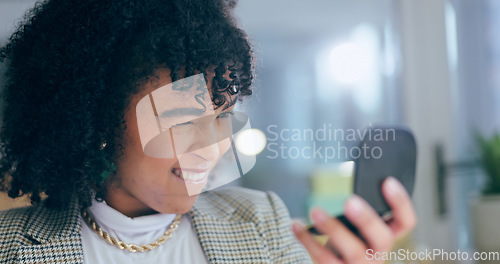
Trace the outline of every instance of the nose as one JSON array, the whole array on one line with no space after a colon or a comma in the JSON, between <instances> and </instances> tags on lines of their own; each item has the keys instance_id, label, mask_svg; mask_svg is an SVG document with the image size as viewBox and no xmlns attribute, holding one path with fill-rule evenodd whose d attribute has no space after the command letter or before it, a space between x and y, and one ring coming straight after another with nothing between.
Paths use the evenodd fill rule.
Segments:
<instances>
[{"instance_id":1,"label":"nose","mask_svg":"<svg viewBox=\"0 0 500 264\"><path fill-rule=\"evenodd\" d=\"M218 160L221 152L219 146L217 142L212 144L195 150L191 152L193 154L201 158L205 161L210 162L214 162Z\"/></svg>"},{"instance_id":2,"label":"nose","mask_svg":"<svg viewBox=\"0 0 500 264\"><path fill-rule=\"evenodd\" d=\"M200 136L196 141L191 147L191 151L190 152L202 158L207 161L215 161L220 157L221 151L219 146L220 136L220 132L218 123L217 119L209 125L205 126L202 132L201 130Z\"/></svg>"}]
</instances>

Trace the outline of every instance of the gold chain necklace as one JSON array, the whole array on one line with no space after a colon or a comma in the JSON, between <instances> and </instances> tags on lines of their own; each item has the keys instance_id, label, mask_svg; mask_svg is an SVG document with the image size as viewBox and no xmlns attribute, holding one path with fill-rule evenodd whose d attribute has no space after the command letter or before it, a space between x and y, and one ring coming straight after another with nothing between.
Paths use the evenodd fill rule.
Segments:
<instances>
[{"instance_id":1,"label":"gold chain necklace","mask_svg":"<svg viewBox=\"0 0 500 264\"><path fill-rule=\"evenodd\" d=\"M115 246L123 250L127 250L131 252L144 252L152 250L165 243L171 237L173 233L178 227L182 214L177 215L163 235L155 241L149 244L140 245L130 244L118 240L112 237L107 233L102 230L99 226L88 214L85 210L82 210L81 214L86 223L102 238L110 244Z\"/></svg>"}]
</instances>

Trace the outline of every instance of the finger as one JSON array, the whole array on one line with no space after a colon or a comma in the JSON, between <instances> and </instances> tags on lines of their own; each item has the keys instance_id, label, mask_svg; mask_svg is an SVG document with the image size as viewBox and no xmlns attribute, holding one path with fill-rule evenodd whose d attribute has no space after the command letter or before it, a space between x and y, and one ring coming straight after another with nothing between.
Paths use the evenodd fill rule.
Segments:
<instances>
[{"instance_id":1,"label":"finger","mask_svg":"<svg viewBox=\"0 0 500 264\"><path fill-rule=\"evenodd\" d=\"M390 228L382 219L370 205L357 195L355 195L346 202L345 209L345 216L358 230L368 244L369 248L380 252L390 250L394 241L393 231Z\"/></svg>"},{"instance_id":2,"label":"finger","mask_svg":"<svg viewBox=\"0 0 500 264\"><path fill-rule=\"evenodd\" d=\"M384 182L382 186L382 191L385 198L387 202L391 209L394 218L390 221L389 226L392 230L395 236L399 237L403 235L413 229L416 225L417 220L415 211L410 199L409 195L403 185L397 180L393 177L388 177Z\"/></svg>"},{"instance_id":3,"label":"finger","mask_svg":"<svg viewBox=\"0 0 500 264\"><path fill-rule=\"evenodd\" d=\"M365 259L366 246L360 238L355 235L344 225L338 220L329 216L326 212L318 208L316 208L311 211L311 217L313 220L315 227L322 233L329 237L329 243L335 250L339 254L342 259L348 263L358 262Z\"/></svg>"},{"instance_id":4,"label":"finger","mask_svg":"<svg viewBox=\"0 0 500 264\"><path fill-rule=\"evenodd\" d=\"M327 249L319 244L309 232L299 223L293 221L292 225L292 229L294 233L297 238L304 246L309 253L312 258L314 259L317 264L339 264L344 263L340 259Z\"/></svg>"}]
</instances>

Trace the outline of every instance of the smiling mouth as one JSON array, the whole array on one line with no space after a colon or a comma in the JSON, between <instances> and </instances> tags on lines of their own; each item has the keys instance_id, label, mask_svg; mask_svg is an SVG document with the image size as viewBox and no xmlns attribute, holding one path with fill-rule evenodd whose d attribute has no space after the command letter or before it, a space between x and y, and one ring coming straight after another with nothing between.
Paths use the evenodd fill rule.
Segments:
<instances>
[{"instance_id":1,"label":"smiling mouth","mask_svg":"<svg viewBox=\"0 0 500 264\"><path fill-rule=\"evenodd\" d=\"M194 184L200 184L206 182L206 181L208 177L208 170L202 170L188 169L172 168L171 172L176 176L183 180L184 182Z\"/></svg>"}]
</instances>

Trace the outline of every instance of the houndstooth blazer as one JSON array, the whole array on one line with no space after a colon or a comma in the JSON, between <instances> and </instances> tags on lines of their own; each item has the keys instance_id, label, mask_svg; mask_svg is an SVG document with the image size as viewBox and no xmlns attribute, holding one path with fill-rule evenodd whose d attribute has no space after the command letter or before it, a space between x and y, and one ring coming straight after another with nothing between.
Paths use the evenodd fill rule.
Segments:
<instances>
[{"instance_id":1,"label":"houndstooth blazer","mask_svg":"<svg viewBox=\"0 0 500 264\"><path fill-rule=\"evenodd\" d=\"M231 187L201 194L190 212L195 229L202 247L210 263L311 263L309 256L302 246L294 237L290 229L290 219L287 209L279 197L271 191L266 193L242 188ZM45 207L43 203L33 206L8 210L0 212L0 263L83 263L83 255L81 229L81 223L79 219L79 209L76 202L66 211L58 211Z\"/></svg>"}]
</instances>

